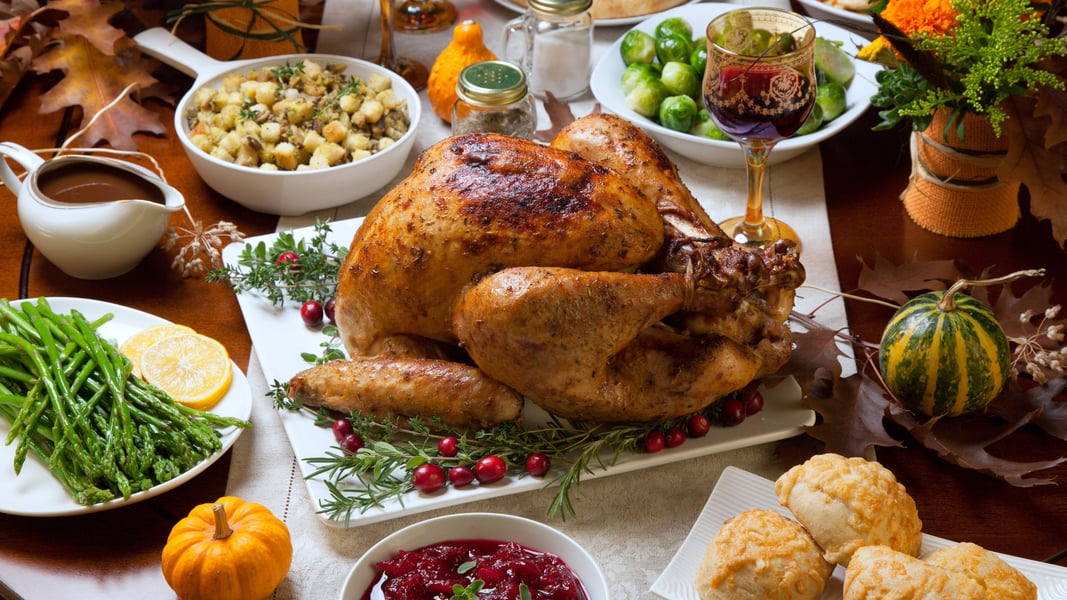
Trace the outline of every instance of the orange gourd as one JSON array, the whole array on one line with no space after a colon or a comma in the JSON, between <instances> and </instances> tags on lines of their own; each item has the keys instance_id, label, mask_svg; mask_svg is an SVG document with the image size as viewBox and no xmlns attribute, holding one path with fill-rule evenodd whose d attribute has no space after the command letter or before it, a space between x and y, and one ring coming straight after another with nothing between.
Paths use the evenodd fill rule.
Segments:
<instances>
[{"instance_id":1,"label":"orange gourd","mask_svg":"<svg viewBox=\"0 0 1067 600\"><path fill-rule=\"evenodd\" d=\"M232 496L224 496L215 502L198 505L172 528L162 553L162 571L167 582L181 600L261 600L268 597L285 578L291 565L292 545L288 528L264 506Z\"/></svg>"},{"instance_id":2,"label":"orange gourd","mask_svg":"<svg viewBox=\"0 0 1067 600\"><path fill-rule=\"evenodd\" d=\"M482 28L476 21L466 20L456 25L453 31L453 39L437 57L432 65L427 84L427 94L436 115L446 121L451 123L451 110L457 99L455 88L460 73L467 65L486 60L496 60L495 54L485 46Z\"/></svg>"}]
</instances>

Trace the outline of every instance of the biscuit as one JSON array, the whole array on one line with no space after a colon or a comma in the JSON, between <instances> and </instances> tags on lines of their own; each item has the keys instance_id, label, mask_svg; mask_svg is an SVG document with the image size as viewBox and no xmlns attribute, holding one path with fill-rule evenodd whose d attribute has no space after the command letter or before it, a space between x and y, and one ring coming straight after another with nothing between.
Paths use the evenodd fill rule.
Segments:
<instances>
[{"instance_id":1,"label":"biscuit","mask_svg":"<svg viewBox=\"0 0 1067 600\"><path fill-rule=\"evenodd\" d=\"M969 577L930 565L908 554L902 553L885 546L866 546L856 550L846 571L843 590L843 600L983 600L988 597L983 589Z\"/></svg>"},{"instance_id":2,"label":"biscuit","mask_svg":"<svg viewBox=\"0 0 1067 600\"><path fill-rule=\"evenodd\" d=\"M987 597L999 600L1037 600L1037 589L1036 585L994 553L976 544L965 542L937 549L922 559L926 564L962 574L972 579L985 590Z\"/></svg>"},{"instance_id":3,"label":"biscuit","mask_svg":"<svg viewBox=\"0 0 1067 600\"><path fill-rule=\"evenodd\" d=\"M822 559L821 551L807 532L797 523L772 510L751 509L727 520L708 546L697 572L695 586L701 600L809 600L821 597L834 566Z\"/></svg>"},{"instance_id":4,"label":"biscuit","mask_svg":"<svg viewBox=\"0 0 1067 600\"><path fill-rule=\"evenodd\" d=\"M848 458L835 454L822 454L790 469L775 481L775 491L779 500L809 532L821 548L827 561L847 566L853 553L862 546L883 545L916 557L922 542L922 524L914 501L891 472L879 463L856 457Z\"/></svg>"}]
</instances>

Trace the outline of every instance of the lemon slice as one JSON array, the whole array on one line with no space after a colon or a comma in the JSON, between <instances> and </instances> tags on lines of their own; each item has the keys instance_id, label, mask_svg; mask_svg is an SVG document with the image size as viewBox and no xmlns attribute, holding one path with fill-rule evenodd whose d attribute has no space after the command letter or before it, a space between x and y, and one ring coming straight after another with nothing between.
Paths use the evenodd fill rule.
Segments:
<instances>
[{"instance_id":1,"label":"lemon slice","mask_svg":"<svg viewBox=\"0 0 1067 600\"><path fill-rule=\"evenodd\" d=\"M232 382L232 364L224 345L211 338L195 332L162 338L146 348L141 355L140 369L144 379L166 392L176 401L198 410L209 410L226 394Z\"/></svg>"},{"instance_id":2,"label":"lemon slice","mask_svg":"<svg viewBox=\"0 0 1067 600\"><path fill-rule=\"evenodd\" d=\"M119 351L130 359L133 364L133 375L140 376L140 366L141 356L146 349L162 339L196 332L188 326L168 323L154 326L141 330L126 339L119 347Z\"/></svg>"}]
</instances>

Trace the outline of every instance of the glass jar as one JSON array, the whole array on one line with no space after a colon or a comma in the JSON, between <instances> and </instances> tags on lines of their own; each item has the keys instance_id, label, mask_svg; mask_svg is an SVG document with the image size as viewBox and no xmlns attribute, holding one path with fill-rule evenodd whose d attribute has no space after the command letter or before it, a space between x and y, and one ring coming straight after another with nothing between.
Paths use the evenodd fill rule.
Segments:
<instances>
[{"instance_id":1,"label":"glass jar","mask_svg":"<svg viewBox=\"0 0 1067 600\"><path fill-rule=\"evenodd\" d=\"M592 68L594 22L590 10L593 0L527 0L528 11L522 16L508 22L504 30L505 57L523 68L528 75L530 91L536 96L543 99L548 91L559 101L570 101L583 95L588 91Z\"/></svg>"},{"instance_id":2,"label":"glass jar","mask_svg":"<svg viewBox=\"0 0 1067 600\"><path fill-rule=\"evenodd\" d=\"M503 61L481 61L465 67L460 73L456 86L457 100L452 108L452 135L476 132L492 132L531 140L535 132L537 116L533 96L529 93L525 74L517 65Z\"/></svg>"}]
</instances>

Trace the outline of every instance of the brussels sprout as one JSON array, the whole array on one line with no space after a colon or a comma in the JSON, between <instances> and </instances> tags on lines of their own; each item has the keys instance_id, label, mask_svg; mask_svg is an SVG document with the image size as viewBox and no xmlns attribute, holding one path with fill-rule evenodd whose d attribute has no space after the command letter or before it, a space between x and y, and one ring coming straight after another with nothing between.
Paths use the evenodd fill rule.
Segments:
<instances>
[{"instance_id":1,"label":"brussels sprout","mask_svg":"<svg viewBox=\"0 0 1067 600\"><path fill-rule=\"evenodd\" d=\"M657 118L660 104L669 95L663 83L657 79L644 79L639 81L631 91L625 95L625 103L633 111L648 118Z\"/></svg>"},{"instance_id":2,"label":"brussels sprout","mask_svg":"<svg viewBox=\"0 0 1067 600\"><path fill-rule=\"evenodd\" d=\"M770 47L770 55L783 55L797 50L797 42L791 32L782 32L775 35Z\"/></svg>"},{"instance_id":3,"label":"brussels sprout","mask_svg":"<svg viewBox=\"0 0 1067 600\"><path fill-rule=\"evenodd\" d=\"M694 48L690 56L689 65L702 77L706 70L707 56L707 47L705 43L698 43L694 40Z\"/></svg>"},{"instance_id":4,"label":"brussels sprout","mask_svg":"<svg viewBox=\"0 0 1067 600\"><path fill-rule=\"evenodd\" d=\"M671 34L680 34L687 38L691 39L693 35L692 25L682 17L670 17L659 22L654 30L654 37L658 39Z\"/></svg>"},{"instance_id":5,"label":"brussels sprout","mask_svg":"<svg viewBox=\"0 0 1067 600\"><path fill-rule=\"evenodd\" d=\"M754 29L746 39L742 47L738 52L751 56L758 56L763 54L769 50L773 41L775 40L774 36L767 29Z\"/></svg>"},{"instance_id":6,"label":"brussels sprout","mask_svg":"<svg viewBox=\"0 0 1067 600\"><path fill-rule=\"evenodd\" d=\"M830 82L840 84L847 88L852 80L855 73L855 66L851 59L841 48L838 43L819 37L815 39L814 60L818 83Z\"/></svg>"},{"instance_id":7,"label":"brussels sprout","mask_svg":"<svg viewBox=\"0 0 1067 600\"><path fill-rule=\"evenodd\" d=\"M661 38L656 39L655 43L656 49L656 56L661 64L665 64L672 61L688 62L692 49L692 40L687 36L676 34L669 34Z\"/></svg>"},{"instance_id":8,"label":"brussels sprout","mask_svg":"<svg viewBox=\"0 0 1067 600\"><path fill-rule=\"evenodd\" d=\"M660 79L671 95L685 95L695 99L701 94L701 77L688 63L673 61L666 63L663 67Z\"/></svg>"},{"instance_id":9,"label":"brussels sprout","mask_svg":"<svg viewBox=\"0 0 1067 600\"><path fill-rule=\"evenodd\" d=\"M847 105L845 88L841 84L829 82L817 86L816 101L816 106L821 107L826 122L834 119L841 115L846 109Z\"/></svg>"},{"instance_id":10,"label":"brussels sprout","mask_svg":"<svg viewBox=\"0 0 1067 600\"><path fill-rule=\"evenodd\" d=\"M636 86L639 81L647 79L659 80L662 68L658 63L630 63L625 69L621 78L621 82L623 94L627 94Z\"/></svg>"},{"instance_id":11,"label":"brussels sprout","mask_svg":"<svg viewBox=\"0 0 1067 600\"><path fill-rule=\"evenodd\" d=\"M669 129L687 133L696 121L699 110L697 104L691 97L684 95L675 95L666 97L659 106L658 117L660 124Z\"/></svg>"},{"instance_id":12,"label":"brussels sprout","mask_svg":"<svg viewBox=\"0 0 1067 600\"><path fill-rule=\"evenodd\" d=\"M822 107L816 103L806 120L796 132L795 135L800 136L809 134L819 129L826 121Z\"/></svg>"},{"instance_id":13,"label":"brussels sprout","mask_svg":"<svg viewBox=\"0 0 1067 600\"><path fill-rule=\"evenodd\" d=\"M702 108L698 113L697 120L689 131L690 134L711 139L722 141L732 141L715 123L707 112L706 108Z\"/></svg>"},{"instance_id":14,"label":"brussels sprout","mask_svg":"<svg viewBox=\"0 0 1067 600\"><path fill-rule=\"evenodd\" d=\"M635 63L652 63L656 58L656 46L655 41L652 36L645 32L634 29L625 34L620 45L620 54L625 64L629 65Z\"/></svg>"}]
</instances>

